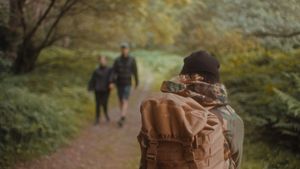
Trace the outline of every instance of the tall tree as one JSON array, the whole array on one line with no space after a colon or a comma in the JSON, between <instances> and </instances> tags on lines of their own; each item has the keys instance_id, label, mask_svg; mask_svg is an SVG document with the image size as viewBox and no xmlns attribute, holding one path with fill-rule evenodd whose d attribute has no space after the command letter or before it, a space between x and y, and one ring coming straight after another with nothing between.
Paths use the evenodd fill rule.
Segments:
<instances>
[{"instance_id":1,"label":"tall tree","mask_svg":"<svg viewBox=\"0 0 300 169\"><path fill-rule=\"evenodd\" d=\"M10 46L12 46L10 51L16 57L13 67L14 72L18 74L32 71L40 53L43 49L51 46L59 40L67 38L74 45L79 45L88 42L89 46L92 45L112 46L121 41L131 41L135 42L136 46L143 47L152 39L155 44L173 44L175 35L179 33L179 25L173 16L172 11L176 10L180 6L189 3L189 0L164 1L140 0L107 0L103 1L95 0L10 0L10 21L9 27L12 39ZM76 44L73 41L80 42Z\"/></svg>"},{"instance_id":2,"label":"tall tree","mask_svg":"<svg viewBox=\"0 0 300 169\"><path fill-rule=\"evenodd\" d=\"M12 42L14 47L12 52L15 53L16 57L13 67L14 73L25 73L33 70L37 59L41 51L45 48L51 45L59 38L55 34L56 29L58 25L67 13L71 11L72 9L80 0L66 0L62 1L54 0L44 0L39 3L35 3L35 1L29 0L10 0L10 15L9 28L12 33L12 35L16 35ZM39 14L36 15L37 10Z\"/></svg>"},{"instance_id":3,"label":"tall tree","mask_svg":"<svg viewBox=\"0 0 300 169\"><path fill-rule=\"evenodd\" d=\"M7 24L8 26L9 10L8 11L9 2L7 1L0 1L0 52L5 51L8 49L8 36L7 38L8 31Z\"/></svg>"}]
</instances>

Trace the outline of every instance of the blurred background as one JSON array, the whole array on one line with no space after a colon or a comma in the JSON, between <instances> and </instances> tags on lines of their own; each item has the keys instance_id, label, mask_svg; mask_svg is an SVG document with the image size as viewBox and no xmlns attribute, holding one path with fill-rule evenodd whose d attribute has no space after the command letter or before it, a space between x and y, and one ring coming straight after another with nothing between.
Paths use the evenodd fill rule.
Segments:
<instances>
[{"instance_id":1,"label":"blurred background","mask_svg":"<svg viewBox=\"0 0 300 169\"><path fill-rule=\"evenodd\" d=\"M148 93L158 91L161 81L170 78L178 73L182 65L182 59L193 51L201 49L207 50L221 61L222 81L228 89L231 104L244 119L246 132L244 148L243 169L297 169L300 165L300 14L300 0L275 0L269 1L251 0L0 0L0 168L14 168L15 164L34 160L63 148L77 138L89 126L94 115L93 97L87 92L87 83L92 72L97 67L97 55L102 54L107 56L110 62L119 55L119 44L127 41L132 48L132 54L137 59L143 88L151 75L151 86L147 89ZM127 144L137 149L127 158L134 159L124 168L137 168L139 155L134 132L129 136L135 144ZM111 98L111 107L116 107L116 99ZM132 112L137 119L139 125L139 112ZM138 131L139 126L133 126L134 130Z\"/></svg>"}]
</instances>

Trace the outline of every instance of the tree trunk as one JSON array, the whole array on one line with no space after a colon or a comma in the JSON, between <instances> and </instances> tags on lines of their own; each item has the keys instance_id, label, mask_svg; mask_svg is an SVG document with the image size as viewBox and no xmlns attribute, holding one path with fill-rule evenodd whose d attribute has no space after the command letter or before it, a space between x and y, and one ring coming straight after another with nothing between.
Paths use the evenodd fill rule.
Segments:
<instances>
[{"instance_id":1,"label":"tree trunk","mask_svg":"<svg viewBox=\"0 0 300 169\"><path fill-rule=\"evenodd\" d=\"M9 8L9 2L7 1L2 1L0 0L0 53L5 52L7 51L9 46L8 43L8 36L9 32L8 28ZM4 57L4 55L1 55L0 57Z\"/></svg>"},{"instance_id":2,"label":"tree trunk","mask_svg":"<svg viewBox=\"0 0 300 169\"><path fill-rule=\"evenodd\" d=\"M25 24L23 11L25 0L10 0L10 9L9 28L10 32L9 47L7 54L14 62L13 66L12 68L14 73L19 74L26 73L31 71L34 69L35 63L37 59L40 52L40 49L33 45L33 41L25 39L26 33L26 26Z\"/></svg>"},{"instance_id":3,"label":"tree trunk","mask_svg":"<svg viewBox=\"0 0 300 169\"><path fill-rule=\"evenodd\" d=\"M27 42L19 47L17 54L17 57L13 65L13 72L16 74L20 74L27 73L33 70L35 67L36 62L39 54L40 54L40 50L35 48L33 44Z\"/></svg>"},{"instance_id":4,"label":"tree trunk","mask_svg":"<svg viewBox=\"0 0 300 169\"><path fill-rule=\"evenodd\" d=\"M8 37L8 50L6 51L7 55L11 60L15 60L17 56L18 46L22 38L22 22L21 20L22 16L22 12L21 10L24 4L24 0L10 0L9 3L9 14L10 12L8 27L9 25L9 35L7 35Z\"/></svg>"}]
</instances>

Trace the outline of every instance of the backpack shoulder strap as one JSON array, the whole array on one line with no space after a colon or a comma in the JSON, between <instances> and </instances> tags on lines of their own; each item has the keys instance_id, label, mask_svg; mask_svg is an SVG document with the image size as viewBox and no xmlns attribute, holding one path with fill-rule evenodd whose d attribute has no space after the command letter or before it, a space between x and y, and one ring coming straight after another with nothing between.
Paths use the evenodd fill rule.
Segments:
<instances>
[{"instance_id":1,"label":"backpack shoulder strap","mask_svg":"<svg viewBox=\"0 0 300 169\"><path fill-rule=\"evenodd\" d=\"M159 143L157 139L154 139L150 137L149 133L141 131L138 136L138 140L139 140L141 146L142 146L141 148L145 150L145 154L144 158L146 166L146 168L144 169L156 169L157 167L157 157L158 147Z\"/></svg>"},{"instance_id":2,"label":"backpack shoulder strap","mask_svg":"<svg viewBox=\"0 0 300 169\"><path fill-rule=\"evenodd\" d=\"M230 142L226 136L227 129L228 129L226 124L224 122L224 118L222 114L224 114L224 112L220 109L224 109L225 107L226 111L228 109L228 105L219 105L221 106L216 106L209 109L209 111L216 115L220 122L221 122L222 126L223 134L225 138L224 149L225 160L229 159L231 155L231 153Z\"/></svg>"},{"instance_id":3,"label":"backpack shoulder strap","mask_svg":"<svg viewBox=\"0 0 300 169\"><path fill-rule=\"evenodd\" d=\"M193 142L185 142L187 143L183 143L184 153L184 158L187 163L189 167L189 169L198 169L196 162L194 149L193 148Z\"/></svg>"},{"instance_id":4,"label":"backpack shoulder strap","mask_svg":"<svg viewBox=\"0 0 300 169\"><path fill-rule=\"evenodd\" d=\"M157 164L157 160L156 158L157 156L158 142L157 140L149 140L148 143L148 147L146 152L147 168L148 169L156 169Z\"/></svg>"}]
</instances>

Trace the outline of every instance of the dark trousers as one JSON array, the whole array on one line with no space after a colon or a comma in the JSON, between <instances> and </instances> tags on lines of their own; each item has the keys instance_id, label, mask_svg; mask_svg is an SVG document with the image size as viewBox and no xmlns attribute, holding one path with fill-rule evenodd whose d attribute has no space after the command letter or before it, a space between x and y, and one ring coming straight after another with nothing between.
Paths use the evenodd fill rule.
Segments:
<instances>
[{"instance_id":1,"label":"dark trousers","mask_svg":"<svg viewBox=\"0 0 300 169\"><path fill-rule=\"evenodd\" d=\"M96 110L96 123L98 123L100 118L101 118L101 107L102 107L107 121L109 121L110 120L108 114L108 104L109 96L110 92L108 91L95 91Z\"/></svg>"}]
</instances>

